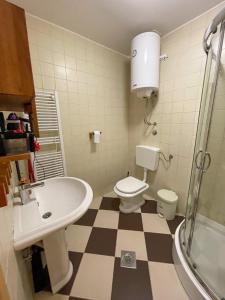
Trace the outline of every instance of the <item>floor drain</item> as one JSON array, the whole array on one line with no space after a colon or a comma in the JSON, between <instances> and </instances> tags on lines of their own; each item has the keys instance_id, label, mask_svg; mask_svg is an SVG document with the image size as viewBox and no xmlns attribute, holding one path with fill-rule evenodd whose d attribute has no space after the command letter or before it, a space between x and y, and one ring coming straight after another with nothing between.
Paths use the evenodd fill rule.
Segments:
<instances>
[{"instance_id":1,"label":"floor drain","mask_svg":"<svg viewBox=\"0 0 225 300\"><path fill-rule=\"evenodd\" d=\"M50 218L49 217L53 214L51 212L47 212L43 214L42 217L44 219Z\"/></svg>"},{"instance_id":2,"label":"floor drain","mask_svg":"<svg viewBox=\"0 0 225 300\"><path fill-rule=\"evenodd\" d=\"M121 259L120 266L125 268L129 268L136 269L136 253L133 251L122 250L121 253Z\"/></svg>"}]
</instances>

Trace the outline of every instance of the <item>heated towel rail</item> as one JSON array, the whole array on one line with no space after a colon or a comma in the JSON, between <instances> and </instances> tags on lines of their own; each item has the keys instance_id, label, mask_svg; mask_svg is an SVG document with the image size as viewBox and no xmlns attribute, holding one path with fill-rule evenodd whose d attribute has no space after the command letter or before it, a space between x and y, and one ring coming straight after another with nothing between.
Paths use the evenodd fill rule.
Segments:
<instances>
[{"instance_id":1,"label":"heated towel rail","mask_svg":"<svg viewBox=\"0 0 225 300\"><path fill-rule=\"evenodd\" d=\"M38 90L35 97L37 114L40 136L38 139L38 141L41 147L40 151L35 153L33 157L34 170L36 179L38 181L50 178L61 176L65 176L66 174L65 158L62 132L60 114L58 98L57 92L50 92Z\"/></svg>"}]
</instances>

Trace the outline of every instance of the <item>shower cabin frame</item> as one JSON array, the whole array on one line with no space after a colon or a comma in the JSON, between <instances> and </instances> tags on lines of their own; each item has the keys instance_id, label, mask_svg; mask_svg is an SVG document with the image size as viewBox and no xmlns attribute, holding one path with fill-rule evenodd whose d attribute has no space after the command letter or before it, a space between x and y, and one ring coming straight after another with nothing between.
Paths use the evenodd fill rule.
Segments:
<instances>
[{"instance_id":1,"label":"shower cabin frame","mask_svg":"<svg viewBox=\"0 0 225 300\"><path fill-rule=\"evenodd\" d=\"M207 146L209 137L209 129L211 125L212 119L212 113L214 102L215 97L218 78L219 69L223 43L224 39L225 23L223 22L220 29L219 42L218 49L216 57L216 63L212 89L209 101L209 107L207 113L207 117L205 129L207 133L204 140L202 145L202 149L197 149L197 140L195 146L195 153L196 151L192 167L192 172L198 174L195 174L195 177L198 177L197 180L198 187L196 192L196 196L194 200L193 211L191 214L192 223L190 233L188 240L187 251L187 255L190 256L190 252L192 243L195 223L199 199L199 194L201 186L202 178L203 175L207 170L210 166L211 162L211 157L210 153L205 150ZM209 50L213 51L207 44L207 40L204 39L204 43L203 45L208 48L203 49L208 49L206 53L207 53L207 60L209 56ZM207 82L207 72L205 72L204 83ZM191 181L189 189L193 189L192 183ZM201 125L199 120L197 132ZM204 97L204 90L202 93L202 97ZM202 102L201 104L200 111L202 110ZM187 218L188 209L186 212L186 216ZM186 221L185 223L185 230L186 228ZM214 56L213 52L211 55ZM200 160L198 160L200 156ZM207 69L207 62L206 67ZM211 68L211 62L210 65ZM208 158L208 163L207 161Z\"/></svg>"},{"instance_id":2,"label":"shower cabin frame","mask_svg":"<svg viewBox=\"0 0 225 300\"><path fill-rule=\"evenodd\" d=\"M204 173L205 173L210 166L211 162L211 158L210 154L207 150L211 123L212 123L212 115L217 87L218 78L220 67L220 61L223 47L225 27L225 7L212 21L205 33L203 40L203 48L207 56L201 99L200 112L198 121L197 132L194 150L194 155L188 194L189 196L187 201L185 221L180 225L176 234L179 240L179 249L182 253L184 261L190 269L197 281L199 281L194 283L195 288L200 284L199 289L203 288L202 292L192 294L192 297L199 299L207 299L205 296L205 292L209 295L208 299L221 300L212 289L202 278L197 269L195 264L192 260L191 253L193 239L196 223L196 217L198 212L200 191ZM209 78L213 59L215 59L215 64L213 74L212 86L209 95L207 95L209 87ZM215 54L212 45L212 39L217 32L219 39L217 48ZM179 277L187 290L189 289L188 284L187 285L183 282L185 276L179 272L181 272L179 267L176 267ZM177 253L175 254L177 246L176 235L173 253L174 261L176 266L177 260Z\"/></svg>"}]
</instances>

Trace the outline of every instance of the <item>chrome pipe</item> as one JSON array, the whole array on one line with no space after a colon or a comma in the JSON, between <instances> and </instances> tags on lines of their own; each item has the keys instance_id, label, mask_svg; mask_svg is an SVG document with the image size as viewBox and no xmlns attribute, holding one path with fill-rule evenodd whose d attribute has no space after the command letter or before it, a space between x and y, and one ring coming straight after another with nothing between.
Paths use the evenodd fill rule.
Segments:
<instances>
[{"instance_id":1,"label":"chrome pipe","mask_svg":"<svg viewBox=\"0 0 225 300\"><path fill-rule=\"evenodd\" d=\"M211 43L208 41L211 35L211 34L215 34L217 32L217 28L219 24L223 22L225 19L225 6L213 19L212 21L206 30L203 39L203 48L206 53L207 54L211 46Z\"/></svg>"}]
</instances>

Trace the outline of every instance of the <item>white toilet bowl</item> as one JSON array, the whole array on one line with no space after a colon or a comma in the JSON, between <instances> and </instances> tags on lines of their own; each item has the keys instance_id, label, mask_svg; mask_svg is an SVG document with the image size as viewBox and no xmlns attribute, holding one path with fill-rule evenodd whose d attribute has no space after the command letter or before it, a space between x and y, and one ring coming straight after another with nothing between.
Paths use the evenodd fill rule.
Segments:
<instances>
[{"instance_id":1,"label":"white toilet bowl","mask_svg":"<svg viewBox=\"0 0 225 300\"><path fill-rule=\"evenodd\" d=\"M130 213L135 211L146 202L142 197L142 193L147 190L149 186L146 181L147 181L147 170L155 171L158 167L159 155L160 149L155 147L146 146L142 146L138 145L140 146L136 146L136 164L144 168L144 177L142 181L134 177L130 176L123 179L117 182L114 188L114 192L119 196L121 201L120 204L120 211L124 213Z\"/></svg>"},{"instance_id":2,"label":"white toilet bowl","mask_svg":"<svg viewBox=\"0 0 225 300\"><path fill-rule=\"evenodd\" d=\"M131 176L129 176L117 182L117 183L114 188L114 192L119 196L121 201L120 204L120 211L124 213L130 213L135 211L142 206L145 202L145 201L141 196L143 192L149 188L149 185L145 182L135 178Z\"/></svg>"}]
</instances>

